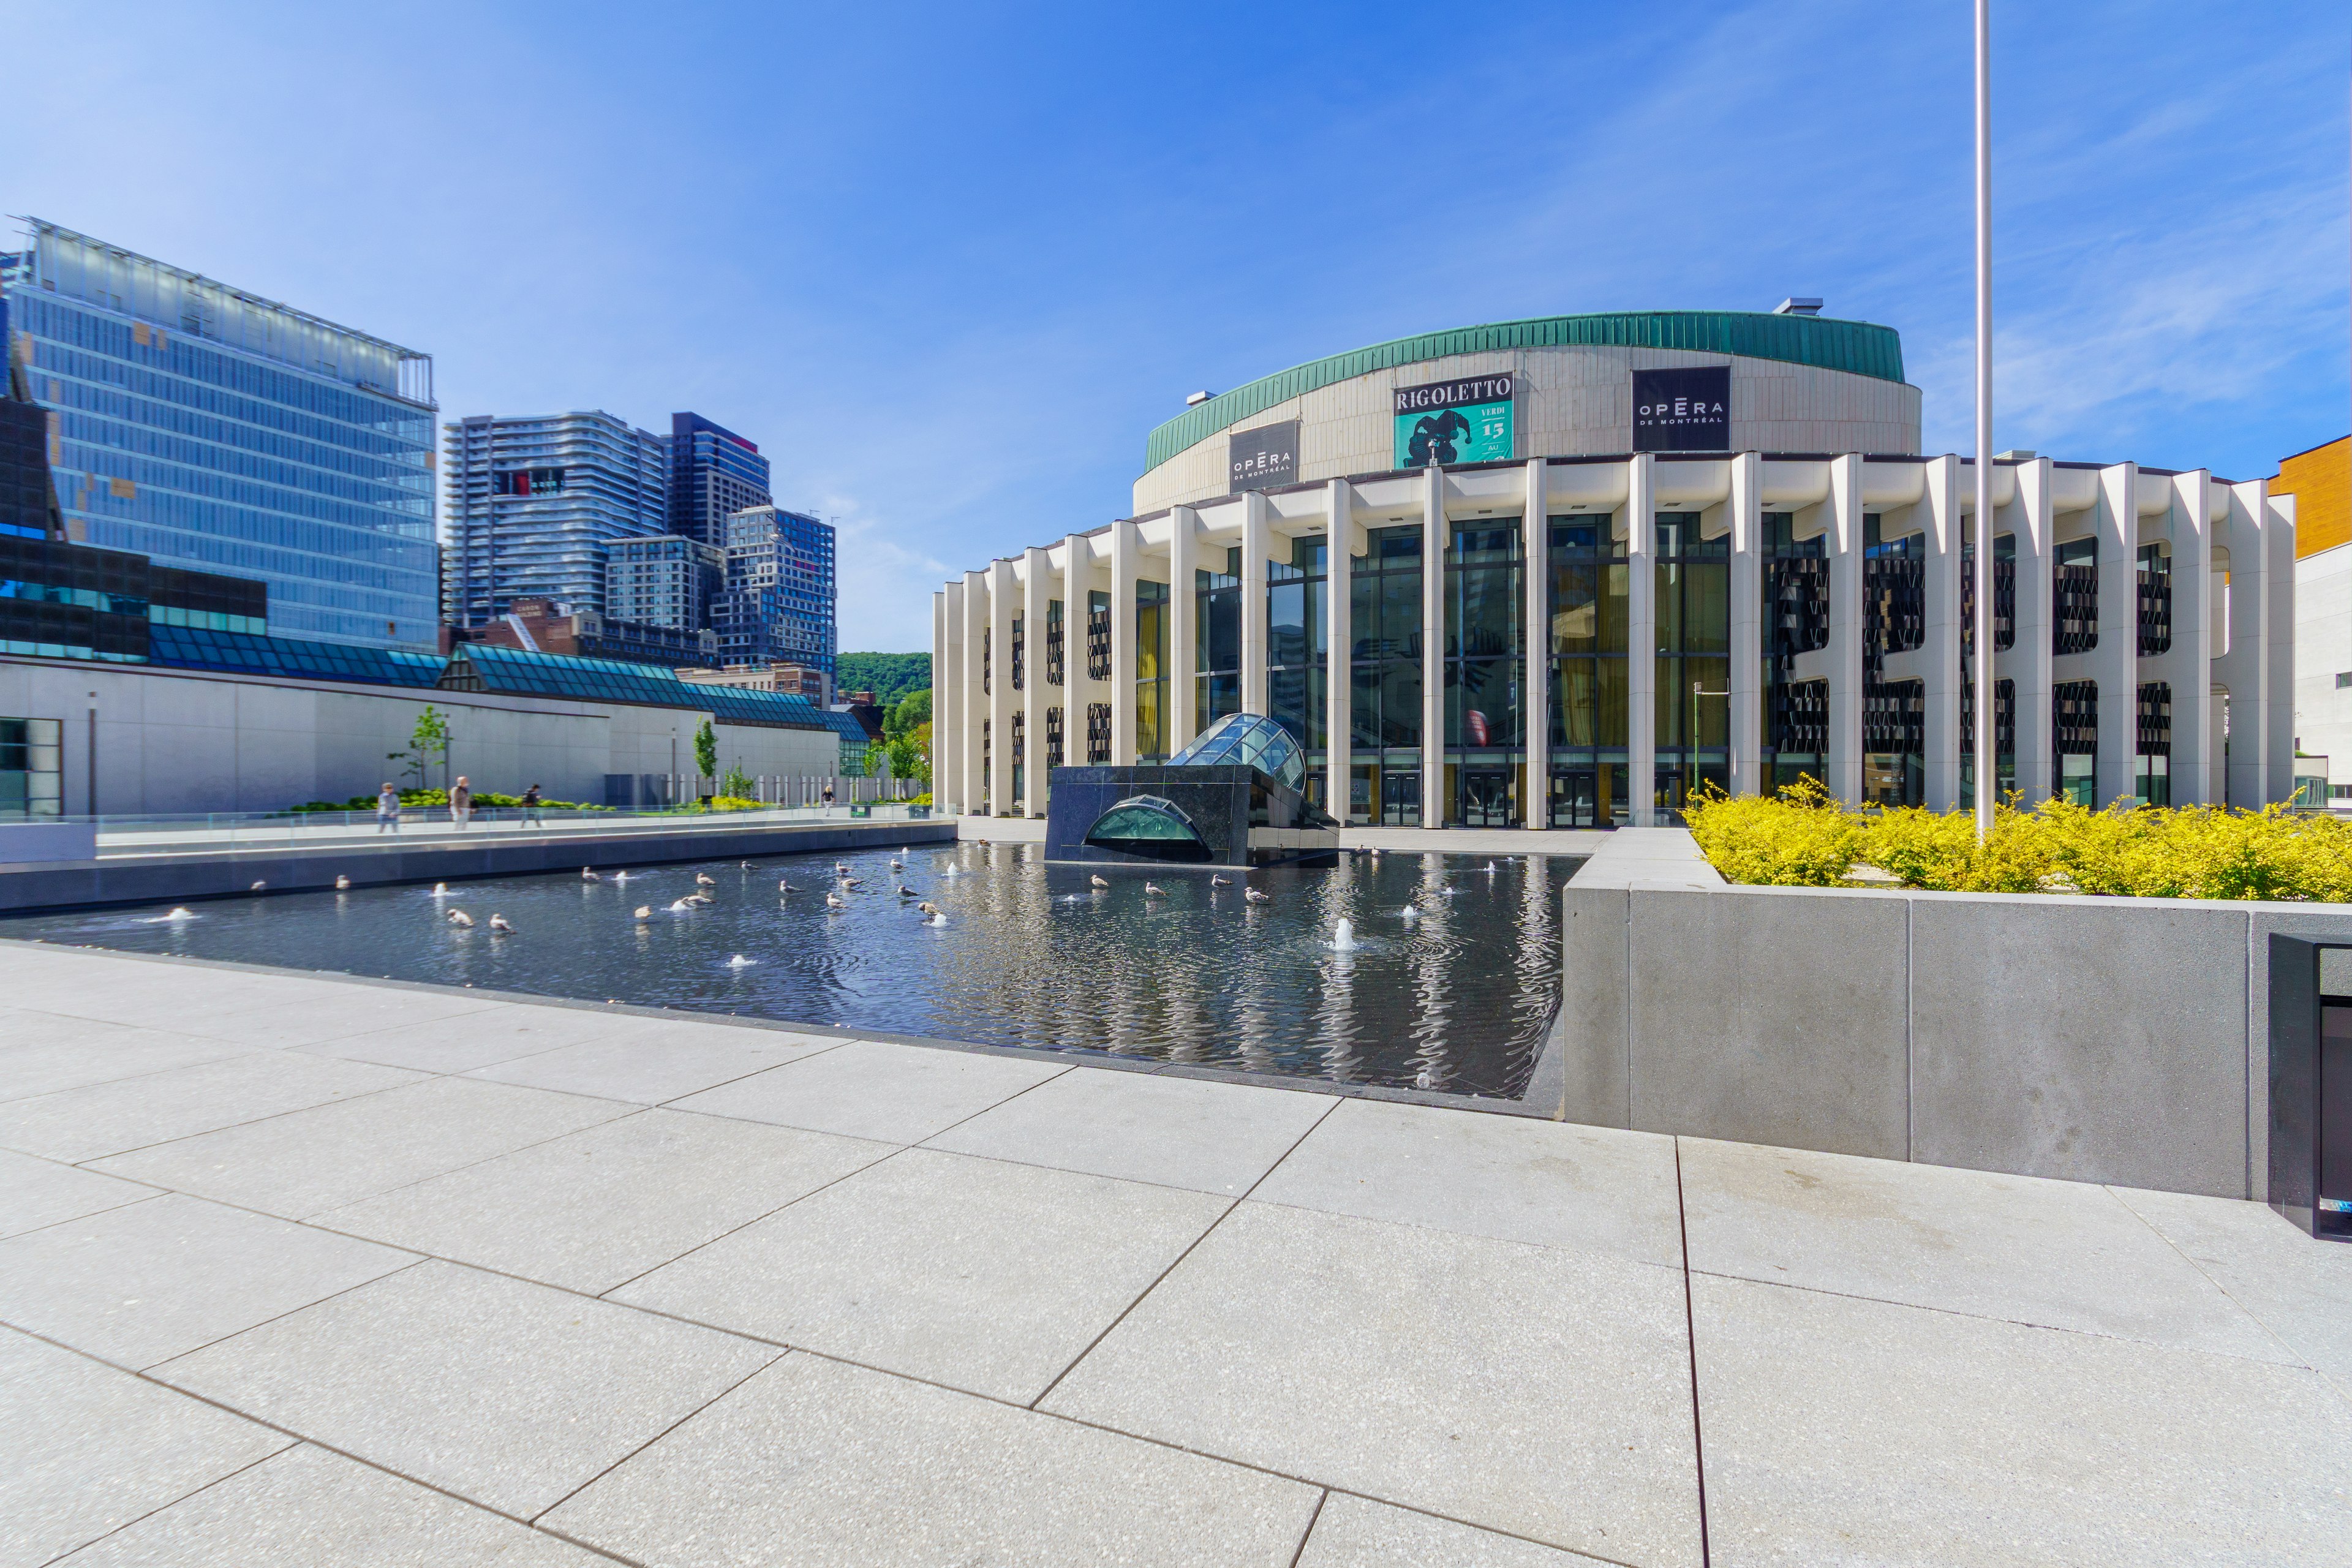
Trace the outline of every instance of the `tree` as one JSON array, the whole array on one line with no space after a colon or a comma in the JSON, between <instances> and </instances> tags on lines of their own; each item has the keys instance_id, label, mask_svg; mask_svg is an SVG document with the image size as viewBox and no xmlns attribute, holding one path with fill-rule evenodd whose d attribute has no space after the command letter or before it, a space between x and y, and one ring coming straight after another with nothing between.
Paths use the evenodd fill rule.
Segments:
<instances>
[{"instance_id":1,"label":"tree","mask_svg":"<svg viewBox=\"0 0 2352 1568\"><path fill-rule=\"evenodd\" d=\"M714 727L711 720L705 718L694 738L694 748L698 777L716 778L718 772L718 751Z\"/></svg>"},{"instance_id":2,"label":"tree","mask_svg":"<svg viewBox=\"0 0 2352 1568\"><path fill-rule=\"evenodd\" d=\"M931 781L931 725L926 721L902 732L887 743L887 752L890 774L898 778L912 778L927 784Z\"/></svg>"},{"instance_id":3,"label":"tree","mask_svg":"<svg viewBox=\"0 0 2352 1568\"><path fill-rule=\"evenodd\" d=\"M931 719L931 691L926 689L907 695L884 712L884 730L886 738L895 740Z\"/></svg>"},{"instance_id":4,"label":"tree","mask_svg":"<svg viewBox=\"0 0 2352 1568\"><path fill-rule=\"evenodd\" d=\"M739 762L729 768L719 786L721 795L740 799L752 798L757 788L756 781L742 770Z\"/></svg>"},{"instance_id":5,"label":"tree","mask_svg":"<svg viewBox=\"0 0 2352 1568\"><path fill-rule=\"evenodd\" d=\"M866 652L839 653L835 666L835 689L840 691L871 690L878 706L887 709L911 691L932 686L929 653L896 654Z\"/></svg>"},{"instance_id":6,"label":"tree","mask_svg":"<svg viewBox=\"0 0 2352 1568\"><path fill-rule=\"evenodd\" d=\"M415 775L417 790L429 788L429 771L436 766L447 767L450 737L446 717L429 703L417 717L407 749L387 753L387 761L404 763L402 771Z\"/></svg>"}]
</instances>

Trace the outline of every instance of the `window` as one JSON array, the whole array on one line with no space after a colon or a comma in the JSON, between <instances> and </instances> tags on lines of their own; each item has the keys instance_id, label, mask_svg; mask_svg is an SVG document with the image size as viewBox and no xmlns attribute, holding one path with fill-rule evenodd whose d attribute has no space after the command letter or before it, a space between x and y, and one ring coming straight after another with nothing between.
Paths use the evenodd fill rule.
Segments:
<instances>
[{"instance_id":1,"label":"window","mask_svg":"<svg viewBox=\"0 0 2352 1568\"><path fill-rule=\"evenodd\" d=\"M1322 536L1304 536L1289 541L1288 559L1269 563L1267 590L1267 683L1269 716L1285 728L1306 754L1307 774L1301 789L1318 809L1326 805L1325 767L1328 638L1327 542Z\"/></svg>"},{"instance_id":2,"label":"window","mask_svg":"<svg viewBox=\"0 0 2352 1568\"><path fill-rule=\"evenodd\" d=\"M49 719L0 718L0 820L60 816L62 813L62 721Z\"/></svg>"},{"instance_id":3,"label":"window","mask_svg":"<svg viewBox=\"0 0 2352 1568\"><path fill-rule=\"evenodd\" d=\"M1627 820L1631 810L1627 787L1629 563L1625 542L1616 538L1611 516L1550 516L1549 522L1547 605L1549 673L1550 825L1560 827L1609 826Z\"/></svg>"},{"instance_id":4,"label":"window","mask_svg":"<svg viewBox=\"0 0 2352 1568\"><path fill-rule=\"evenodd\" d=\"M1656 756L1654 805L1665 811L1677 811L1690 791L1703 784L1727 785L1729 539L1727 531L1705 538L1698 512L1660 512L1654 521L1656 632L1654 710Z\"/></svg>"},{"instance_id":5,"label":"window","mask_svg":"<svg viewBox=\"0 0 2352 1568\"><path fill-rule=\"evenodd\" d=\"M1368 554L1352 559L1350 635L1351 710L1352 720L1349 821L1392 826L1421 826L1423 594L1422 525L1415 523L1368 531Z\"/></svg>"}]
</instances>

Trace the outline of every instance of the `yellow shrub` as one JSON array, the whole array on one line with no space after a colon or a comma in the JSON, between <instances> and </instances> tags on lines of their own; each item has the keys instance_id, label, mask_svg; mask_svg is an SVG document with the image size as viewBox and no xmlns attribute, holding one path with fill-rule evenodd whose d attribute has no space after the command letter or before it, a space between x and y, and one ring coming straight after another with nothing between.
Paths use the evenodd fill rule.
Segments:
<instances>
[{"instance_id":1,"label":"yellow shrub","mask_svg":"<svg viewBox=\"0 0 2352 1568\"><path fill-rule=\"evenodd\" d=\"M1693 795L1685 807L1685 821L1709 860L1727 880L1761 885L1837 886L1844 880L1864 833L1862 819L1844 811L1820 784L1808 776L1774 797L1729 796L1709 787Z\"/></svg>"}]
</instances>

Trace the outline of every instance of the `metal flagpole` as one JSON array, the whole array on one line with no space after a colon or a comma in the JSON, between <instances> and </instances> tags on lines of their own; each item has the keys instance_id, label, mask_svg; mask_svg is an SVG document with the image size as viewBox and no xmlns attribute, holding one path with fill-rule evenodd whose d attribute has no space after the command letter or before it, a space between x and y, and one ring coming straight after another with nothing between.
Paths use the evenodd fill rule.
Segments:
<instances>
[{"instance_id":1,"label":"metal flagpole","mask_svg":"<svg viewBox=\"0 0 2352 1568\"><path fill-rule=\"evenodd\" d=\"M1995 728L1992 489L1992 404L1990 88L1990 0L1975 0L1976 48L1976 438L1974 510L1975 578L1973 736L1976 831L1979 843L1988 842L1992 831L1995 795Z\"/></svg>"}]
</instances>

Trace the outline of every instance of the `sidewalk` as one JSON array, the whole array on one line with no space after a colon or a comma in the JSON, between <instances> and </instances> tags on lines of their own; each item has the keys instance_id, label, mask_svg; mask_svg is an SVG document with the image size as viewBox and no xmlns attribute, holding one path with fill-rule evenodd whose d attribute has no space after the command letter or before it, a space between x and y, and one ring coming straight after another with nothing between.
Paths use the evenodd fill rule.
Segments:
<instances>
[{"instance_id":1,"label":"sidewalk","mask_svg":"<svg viewBox=\"0 0 2352 1568\"><path fill-rule=\"evenodd\" d=\"M1644 1134L757 1026L0 942L0 1400L13 1463L0 1468L0 1564L643 1563L1628 1564L2343 1563L2352 1515L2352 1247L2313 1243L2259 1205Z\"/></svg>"}]
</instances>

